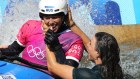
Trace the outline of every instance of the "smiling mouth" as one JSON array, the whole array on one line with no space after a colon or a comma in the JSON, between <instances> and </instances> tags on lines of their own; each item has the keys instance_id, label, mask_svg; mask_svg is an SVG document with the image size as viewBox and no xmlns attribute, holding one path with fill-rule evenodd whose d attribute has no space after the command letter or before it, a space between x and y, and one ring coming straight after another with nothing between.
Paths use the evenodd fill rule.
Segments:
<instances>
[{"instance_id":1,"label":"smiling mouth","mask_svg":"<svg viewBox=\"0 0 140 79\"><path fill-rule=\"evenodd\" d=\"M58 26L50 26L49 29L55 32L56 31Z\"/></svg>"}]
</instances>

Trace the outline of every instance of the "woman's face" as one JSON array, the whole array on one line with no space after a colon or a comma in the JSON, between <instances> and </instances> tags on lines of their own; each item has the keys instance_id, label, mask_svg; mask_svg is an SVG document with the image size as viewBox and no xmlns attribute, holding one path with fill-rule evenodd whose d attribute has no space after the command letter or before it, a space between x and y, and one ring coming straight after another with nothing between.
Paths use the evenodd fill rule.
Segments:
<instances>
[{"instance_id":1,"label":"woman's face","mask_svg":"<svg viewBox=\"0 0 140 79\"><path fill-rule=\"evenodd\" d=\"M63 16L54 15L50 15L50 16L43 17L43 21L44 19L45 26L42 26L44 31L46 31L46 29L50 29L55 32L57 32L61 25L63 20Z\"/></svg>"},{"instance_id":2,"label":"woman's face","mask_svg":"<svg viewBox=\"0 0 140 79\"><path fill-rule=\"evenodd\" d=\"M99 54L96 50L96 37L94 35L93 38L92 37L90 44L89 42L88 47L87 51L88 49L88 54L89 60L93 60L98 58L96 57L99 57Z\"/></svg>"}]
</instances>

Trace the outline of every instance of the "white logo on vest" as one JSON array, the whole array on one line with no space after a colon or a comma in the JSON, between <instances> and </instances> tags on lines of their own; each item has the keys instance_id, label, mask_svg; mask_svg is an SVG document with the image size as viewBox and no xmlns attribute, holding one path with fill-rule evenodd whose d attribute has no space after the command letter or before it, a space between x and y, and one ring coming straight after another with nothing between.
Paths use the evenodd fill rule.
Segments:
<instances>
[{"instance_id":1,"label":"white logo on vest","mask_svg":"<svg viewBox=\"0 0 140 79\"><path fill-rule=\"evenodd\" d=\"M43 52L45 51L43 51L38 47L34 47L31 45L30 44L27 48L27 50L29 57L33 58L34 57L35 57L40 60L44 58L45 56Z\"/></svg>"}]
</instances>

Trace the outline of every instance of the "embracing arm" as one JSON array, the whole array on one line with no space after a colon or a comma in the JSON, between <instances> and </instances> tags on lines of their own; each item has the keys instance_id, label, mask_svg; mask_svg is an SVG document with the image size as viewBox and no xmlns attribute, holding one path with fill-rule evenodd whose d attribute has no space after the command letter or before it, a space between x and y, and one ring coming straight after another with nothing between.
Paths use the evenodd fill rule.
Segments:
<instances>
[{"instance_id":1,"label":"embracing arm","mask_svg":"<svg viewBox=\"0 0 140 79\"><path fill-rule=\"evenodd\" d=\"M59 76L64 79L73 79L72 76L72 74L74 67L67 65L57 63L56 58L53 51L52 53L48 48L47 46L47 59L48 67L49 71Z\"/></svg>"},{"instance_id":2,"label":"embracing arm","mask_svg":"<svg viewBox=\"0 0 140 79\"><path fill-rule=\"evenodd\" d=\"M66 59L66 57L61 45L58 45L60 46L56 49L51 49L51 51L53 51L56 57L57 62L61 64L64 64L75 67L78 67L79 63L77 61L70 59ZM49 48L50 48L50 47L49 46Z\"/></svg>"}]
</instances>

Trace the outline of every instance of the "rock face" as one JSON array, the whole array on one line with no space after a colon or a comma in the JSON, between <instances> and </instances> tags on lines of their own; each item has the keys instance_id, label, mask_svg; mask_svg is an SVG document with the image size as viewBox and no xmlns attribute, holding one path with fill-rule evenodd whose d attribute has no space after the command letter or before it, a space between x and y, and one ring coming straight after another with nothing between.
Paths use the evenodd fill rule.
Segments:
<instances>
[{"instance_id":1,"label":"rock face","mask_svg":"<svg viewBox=\"0 0 140 79\"><path fill-rule=\"evenodd\" d=\"M97 32L102 31L107 32L115 36L116 37L119 44L125 44L134 45L138 47L140 47L140 43L139 38L140 40L140 25L108 25L106 26L97 26L95 27Z\"/></svg>"}]
</instances>

